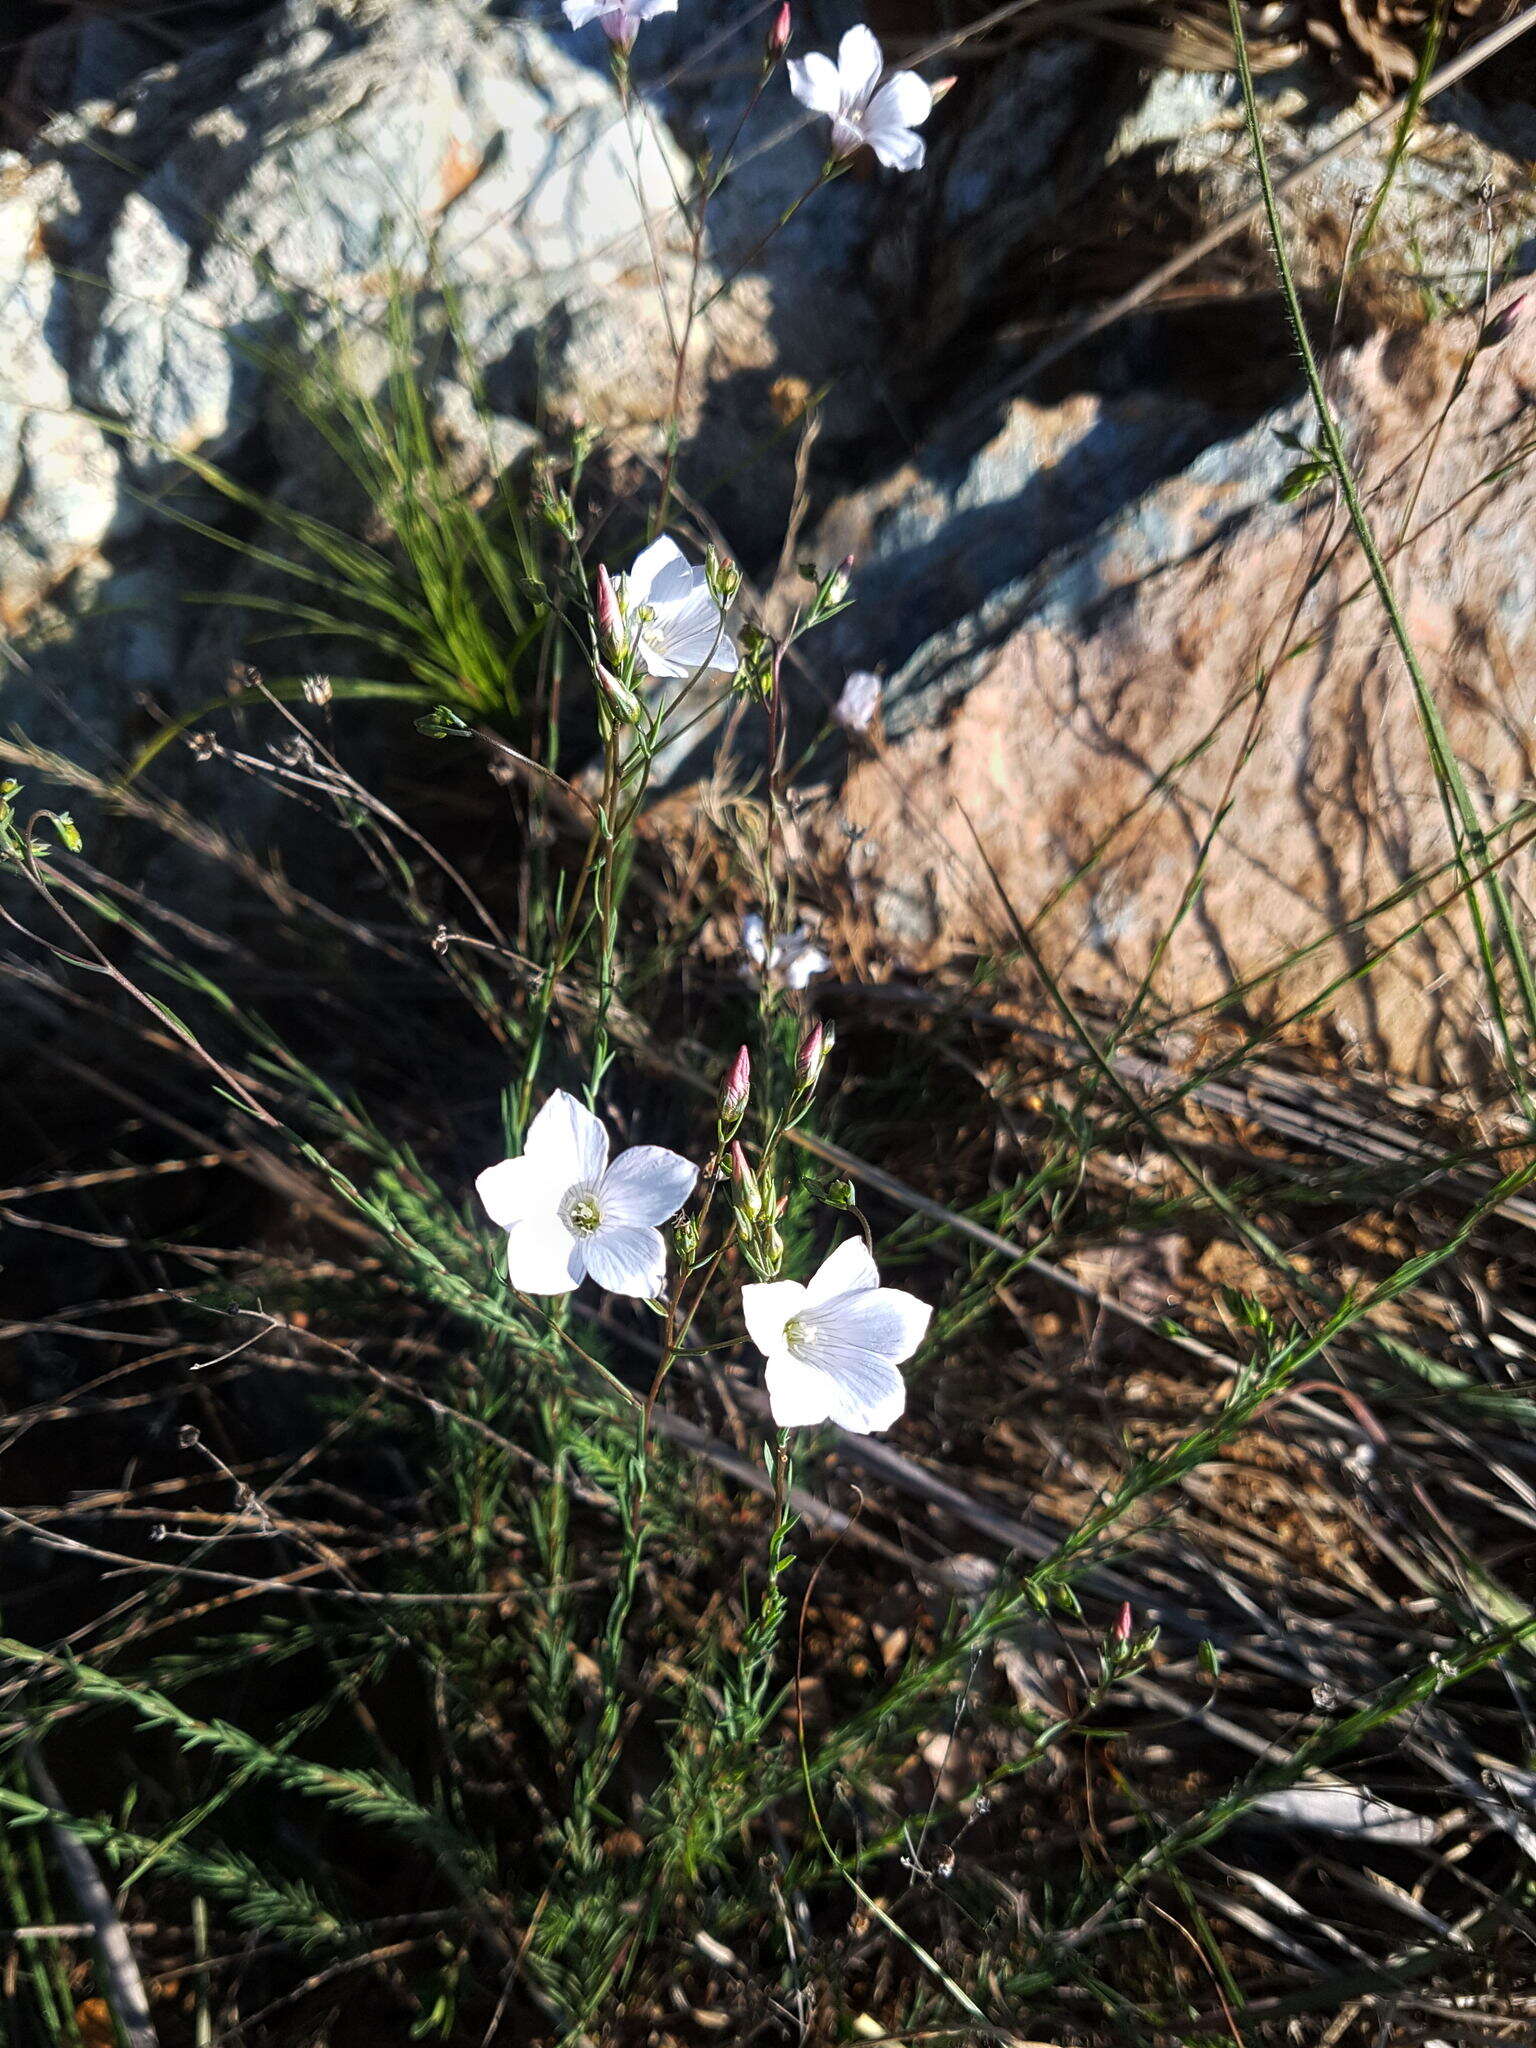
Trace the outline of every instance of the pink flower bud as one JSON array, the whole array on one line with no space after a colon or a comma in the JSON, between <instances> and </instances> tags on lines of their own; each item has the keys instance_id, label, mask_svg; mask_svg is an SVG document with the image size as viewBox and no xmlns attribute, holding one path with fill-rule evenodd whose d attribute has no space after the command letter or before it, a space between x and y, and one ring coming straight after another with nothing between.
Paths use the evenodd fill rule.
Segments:
<instances>
[{"instance_id":1,"label":"pink flower bud","mask_svg":"<svg viewBox=\"0 0 1536 2048\"><path fill-rule=\"evenodd\" d=\"M796 1067L797 1077L801 1087L808 1091L815 1089L835 1042L835 1027L830 1023L816 1022L806 1034L798 1053Z\"/></svg>"},{"instance_id":2,"label":"pink flower bud","mask_svg":"<svg viewBox=\"0 0 1536 2048\"><path fill-rule=\"evenodd\" d=\"M595 671L599 689L615 717L621 722L629 724L637 723L642 715L642 706L635 693L600 662Z\"/></svg>"},{"instance_id":3,"label":"pink flower bud","mask_svg":"<svg viewBox=\"0 0 1536 2048\"><path fill-rule=\"evenodd\" d=\"M792 31L792 15L788 0L784 0L772 22L766 44L766 52L769 63L775 62L782 57L790 42Z\"/></svg>"},{"instance_id":4,"label":"pink flower bud","mask_svg":"<svg viewBox=\"0 0 1536 2048\"><path fill-rule=\"evenodd\" d=\"M957 76L949 75L932 84L930 88L932 104L936 106L954 88L958 81Z\"/></svg>"},{"instance_id":5,"label":"pink flower bud","mask_svg":"<svg viewBox=\"0 0 1536 2048\"><path fill-rule=\"evenodd\" d=\"M737 1211L751 1225L761 1220L763 1213L763 1199L761 1190L741 1144L737 1141L732 1143L730 1156Z\"/></svg>"},{"instance_id":6,"label":"pink flower bud","mask_svg":"<svg viewBox=\"0 0 1536 2048\"><path fill-rule=\"evenodd\" d=\"M616 591L610 575L605 566L599 565L594 580L594 599L599 634L605 651L614 659L622 658L624 650L624 632L622 615Z\"/></svg>"},{"instance_id":7,"label":"pink flower bud","mask_svg":"<svg viewBox=\"0 0 1536 2048\"><path fill-rule=\"evenodd\" d=\"M738 1051L726 1075L720 1092L719 1107L722 1118L733 1121L740 1118L746 1107L750 1090L750 1058L748 1049L744 1044Z\"/></svg>"},{"instance_id":8,"label":"pink flower bud","mask_svg":"<svg viewBox=\"0 0 1536 2048\"><path fill-rule=\"evenodd\" d=\"M1130 1602L1125 1602L1122 1606L1114 1628L1115 1639L1122 1644L1129 1642L1133 1632L1134 1622L1133 1612Z\"/></svg>"}]
</instances>

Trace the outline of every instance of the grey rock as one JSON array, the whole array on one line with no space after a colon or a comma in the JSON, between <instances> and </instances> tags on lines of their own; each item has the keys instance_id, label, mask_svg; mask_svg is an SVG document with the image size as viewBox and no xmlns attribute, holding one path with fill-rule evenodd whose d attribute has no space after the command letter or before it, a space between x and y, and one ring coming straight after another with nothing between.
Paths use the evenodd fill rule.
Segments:
<instances>
[{"instance_id":1,"label":"grey rock","mask_svg":"<svg viewBox=\"0 0 1536 2048\"><path fill-rule=\"evenodd\" d=\"M119 456L105 432L76 412L65 363L70 331L69 298L42 247L43 221L57 178L27 178L19 158L0 158L0 505L0 628L14 632L33 603L60 575L86 559L111 530L119 511Z\"/></svg>"},{"instance_id":2,"label":"grey rock","mask_svg":"<svg viewBox=\"0 0 1536 2048\"><path fill-rule=\"evenodd\" d=\"M1293 266L1302 287L1337 287L1346 258L1360 262L1355 296L1366 281L1395 294L1407 308L1423 293L1433 306L1460 305L1479 294L1489 264L1496 278L1526 271L1536 262L1526 204L1529 117L1495 117L1468 96L1455 91L1437 96L1415 124L1411 142L1391 180L1367 252L1355 245L1367 209L1384 183L1395 137L1395 124L1387 120L1325 162L1281 201ZM1109 172L1133 168L1136 179L1181 191L1192 235L1254 200L1256 183L1240 91L1227 74L1163 71L1154 76L1140 101L1120 123L1106 156ZM1267 150L1276 179L1315 158L1357 128L1369 108L1363 101L1318 108L1313 74L1281 70L1258 82ZM1491 243L1484 231L1483 187L1495 198ZM1250 239L1262 264L1269 262L1261 225Z\"/></svg>"},{"instance_id":3,"label":"grey rock","mask_svg":"<svg viewBox=\"0 0 1536 2048\"><path fill-rule=\"evenodd\" d=\"M1082 393L1055 406L1015 399L1000 430L974 452L941 441L882 482L834 501L819 525L809 552L824 567L852 555L854 605L811 647L811 658L827 668L900 665L926 640L976 611L997 591L1033 570L1049 553L1093 533L1156 480L1180 469L1201 449L1232 431L1231 417L1193 401L1152 394L1115 400Z\"/></svg>"},{"instance_id":4,"label":"grey rock","mask_svg":"<svg viewBox=\"0 0 1536 2048\"><path fill-rule=\"evenodd\" d=\"M30 162L0 161L0 481L8 513L0 557L0 616L12 624L107 541L123 539L145 516L124 483L154 492L177 475L177 455L226 458L264 413L270 351L374 332L392 292L455 293L460 338L471 352L526 350L526 402L579 409L602 426L655 422L671 398L671 348L657 284L676 293L678 253L669 243L673 182L686 176L681 155L643 104L624 123L611 85L534 26L497 20L471 0L288 0L252 50L248 33L139 80L122 104L88 103L52 124Z\"/></svg>"}]
</instances>

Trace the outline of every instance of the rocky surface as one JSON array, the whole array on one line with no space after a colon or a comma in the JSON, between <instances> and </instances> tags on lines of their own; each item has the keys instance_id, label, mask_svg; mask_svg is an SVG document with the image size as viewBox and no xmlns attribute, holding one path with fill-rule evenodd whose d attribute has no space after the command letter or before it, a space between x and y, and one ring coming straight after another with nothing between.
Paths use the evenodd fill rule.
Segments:
<instances>
[{"instance_id":1,"label":"rocky surface","mask_svg":"<svg viewBox=\"0 0 1536 2048\"><path fill-rule=\"evenodd\" d=\"M600 38L491 0L285 0L152 70L136 30L71 28L59 92L72 103L0 166L0 648L19 641L39 701L94 719L114 740L141 694L178 709L203 700L242 655L243 614L184 605L189 594L282 603L284 578L155 515L159 498L217 527L228 507L186 478L181 456L232 464L280 506L344 516L344 475L316 462L273 370L276 357L326 359L369 392L386 376L383 314L402 289L425 347L424 395L451 472L471 498L537 446L534 423L585 418L644 462L662 448L692 254L675 199L710 153L732 148L739 166L712 199L704 226L680 476L752 570L774 563L795 492L807 401L817 402L803 480L812 517L792 558L856 556L855 605L812 649L829 699L850 667L897 671L886 711L891 757L856 768L845 799L880 926L909 959L1004 931L963 850L973 821L1017 900L1036 906L1134 805L1137 815L1047 924L1057 959L1106 992L1133 985L1181 894L1241 747L1254 673L1274 656L1324 512L1271 501L1294 457L1276 434L1306 428L1284 342L1255 372L1243 336L1281 332L1261 241L1240 238L1192 280L1193 312L1143 311L1027 397L997 396L1040 340L1252 196L1239 104L1223 76L1149 67L1089 41L1052 38L969 62L930 126L928 169L906 180L860 165L815 191L825 141L776 80L757 102L763 18L724 0L698 0L646 27L626 115ZM1411 710L1368 603L1342 605L1359 572L1348 549L1326 554L1291 637L1322 636L1276 669L1209 880L1164 963L1170 986L1208 998L1444 852ZM1399 166L1337 331L1339 391L1388 529L1403 514L1423 419L1447 392L1465 327L1421 323L1476 298L1484 271L1533 267L1528 174L1536 116L1447 96ZM1399 564L1449 717L1492 807L1523 786L1524 484L1517 470L1425 534ZM1385 122L1286 200L1304 287L1333 285L1392 148ZM1482 359L1434 455L1420 510L1470 489L1515 411L1531 345L1520 335ZM1447 934L1400 949L1350 1013L1399 1064L1434 1058L1442 999L1423 996L1460 942ZM1261 83L1276 169L1310 158L1361 117L1279 70ZM808 0L795 11L799 48L827 48L859 10L848 0ZM1291 971L1285 989L1300 1000L1339 966L1335 951ZM489 418L466 394L464 357L483 375ZM930 822L909 830L891 766Z\"/></svg>"},{"instance_id":2,"label":"rocky surface","mask_svg":"<svg viewBox=\"0 0 1536 2048\"><path fill-rule=\"evenodd\" d=\"M224 457L261 421L270 349L376 326L389 291L456 293L456 320L476 359L508 387L508 411L564 402L617 429L661 414L671 391L664 322L650 267L676 268L665 222L682 158L660 125L641 108L626 131L610 85L537 29L502 23L457 0L289 0L260 35L242 34L135 82L117 103L88 104L46 129L29 164L6 162L0 233L0 462L10 518L0 582L11 621L94 547L145 518L132 493L167 481L180 453Z\"/></svg>"},{"instance_id":3,"label":"rocky surface","mask_svg":"<svg viewBox=\"0 0 1536 2048\"><path fill-rule=\"evenodd\" d=\"M464 474L523 454L537 422L583 419L645 454L660 449L693 262L674 194L691 189L696 152L736 144L741 166L714 199L704 237L689 376L682 387L686 479L700 481L741 551L771 549L789 508L800 408L817 391L830 459L888 417L873 369L885 346L880 321L854 274L875 196L861 179L818 195L762 246L820 169L822 147L780 86L740 125L760 70L761 26L724 7L704 53L668 19L645 41L632 110L620 107L602 38L512 18L492 0L291 0L158 68L134 71L137 40L88 22L59 42L44 70L72 106L43 127L26 155L0 155L0 631L60 644L89 609L116 617L162 574L174 584L184 537L151 516L155 495L187 484L178 457L257 463L265 487L298 504L311 484L272 374L273 358L328 352L364 390L376 388L389 363L381 328L390 295L408 294L419 331L443 361L428 394L448 458ZM488 439L453 364L471 359L491 408ZM186 663L162 630L167 687ZM98 658L115 659L112 629L97 621ZM196 699L211 680L200 674L172 694Z\"/></svg>"},{"instance_id":4,"label":"rocky surface","mask_svg":"<svg viewBox=\"0 0 1536 2048\"><path fill-rule=\"evenodd\" d=\"M1397 124L1385 119L1357 140L1348 141L1373 103L1350 100L1318 103L1315 74L1294 69L1275 73L1260 82L1268 153L1276 179L1345 143L1282 200L1293 266L1301 287L1334 291L1346 263L1353 265L1353 293L1369 290L1407 316L1463 303L1480 290L1486 267L1496 276L1531 269L1536 213L1529 198L1528 163L1536 151L1536 115L1518 104L1494 108L1461 90L1439 95L1424 109L1396 172L1386 180ZM1147 191L1177 194L1190 237L1253 201L1255 184L1240 92L1231 75L1167 70L1159 73L1120 122L1106 158L1110 173ZM1365 247L1361 240L1371 204L1385 183L1385 195ZM1249 239L1263 262L1269 261L1260 223Z\"/></svg>"},{"instance_id":5,"label":"rocky surface","mask_svg":"<svg viewBox=\"0 0 1536 2048\"><path fill-rule=\"evenodd\" d=\"M1082 876L1037 930L1048 959L1076 983L1123 1003L1149 968L1162 935L1178 925L1154 980L1160 1009L1208 1003L1319 939L1323 947L1287 967L1263 1001L1296 1008L1423 916L1422 899L1372 918L1359 940L1326 936L1448 858L1447 830L1407 676L1328 489L1277 502L1299 458L1281 434L1309 435L1310 416L1298 405L1204 451L1078 545L1058 551L917 650L888 687L885 748L853 767L828 842L835 854L854 832L866 900L889 944L911 963L971 941L1003 945L1080 870ZM1533 501L1520 424L1536 393L1536 322L1475 358L1465 390L1451 402L1476 326L1461 318L1412 334L1378 337L1337 359L1331 389L1381 537L1395 544L1391 573L1453 744L1490 825L1532 794L1536 604ZM1479 1063L1486 1054L1483 1009L1466 916L1458 911L1397 947L1367 981L1339 990L1332 1005L1375 1054L1408 1071ZM1216 844L1197 902L1178 920L1208 835ZM1509 874L1523 893L1531 858L1518 853Z\"/></svg>"}]
</instances>

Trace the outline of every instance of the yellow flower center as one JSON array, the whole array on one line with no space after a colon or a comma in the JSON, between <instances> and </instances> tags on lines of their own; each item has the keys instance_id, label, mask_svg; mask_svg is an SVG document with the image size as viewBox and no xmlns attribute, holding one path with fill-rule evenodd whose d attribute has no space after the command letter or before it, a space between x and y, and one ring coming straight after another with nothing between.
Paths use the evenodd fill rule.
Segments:
<instances>
[{"instance_id":1,"label":"yellow flower center","mask_svg":"<svg viewBox=\"0 0 1536 2048\"><path fill-rule=\"evenodd\" d=\"M589 1189L576 1189L562 1203L561 1218L574 1235L580 1238L588 1238L596 1232L601 1222L601 1212L594 1193Z\"/></svg>"}]
</instances>

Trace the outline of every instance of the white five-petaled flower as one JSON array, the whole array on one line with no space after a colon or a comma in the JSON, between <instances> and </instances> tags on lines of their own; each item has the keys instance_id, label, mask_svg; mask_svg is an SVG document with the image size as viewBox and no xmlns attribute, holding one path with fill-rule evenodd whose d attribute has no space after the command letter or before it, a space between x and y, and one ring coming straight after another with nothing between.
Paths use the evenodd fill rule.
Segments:
<instances>
[{"instance_id":1,"label":"white five-petaled flower","mask_svg":"<svg viewBox=\"0 0 1536 2048\"><path fill-rule=\"evenodd\" d=\"M905 1409L906 1388L898 1366L914 1353L927 1331L932 1309L910 1293L881 1286L877 1266L860 1239L848 1239L828 1256L808 1285L784 1280L746 1285L743 1290L743 1311L749 1335L767 1360L765 1379L773 1421L783 1429L832 1421L849 1431L865 1434L890 1428Z\"/></svg>"},{"instance_id":2,"label":"white five-petaled flower","mask_svg":"<svg viewBox=\"0 0 1536 2048\"><path fill-rule=\"evenodd\" d=\"M884 58L879 42L867 25L850 28L841 40L836 61L821 52L788 61L792 94L807 108L830 119L833 157L847 157L867 143L883 166L904 172L922 167L925 155L923 140L914 132L930 114L934 98L928 85L915 73L902 70L884 78Z\"/></svg>"},{"instance_id":3,"label":"white five-petaled flower","mask_svg":"<svg viewBox=\"0 0 1536 2048\"><path fill-rule=\"evenodd\" d=\"M570 28L577 29L597 20L610 41L625 51L632 48L640 24L662 14L676 11L677 0L563 0L563 10Z\"/></svg>"},{"instance_id":4,"label":"white five-petaled flower","mask_svg":"<svg viewBox=\"0 0 1536 2048\"><path fill-rule=\"evenodd\" d=\"M814 945L804 925L799 925L793 933L769 937L762 915L751 911L742 921L742 947L752 967L767 973L771 980L780 980L791 990L804 990L814 976L827 972L832 964L827 956Z\"/></svg>"},{"instance_id":5,"label":"white five-petaled flower","mask_svg":"<svg viewBox=\"0 0 1536 2048\"><path fill-rule=\"evenodd\" d=\"M869 671L855 671L848 674L842 691L832 713L833 719L847 730L861 732L869 728L881 703L882 685L879 676Z\"/></svg>"},{"instance_id":6,"label":"white five-petaled flower","mask_svg":"<svg viewBox=\"0 0 1536 2048\"><path fill-rule=\"evenodd\" d=\"M738 651L726 631L723 611L710 590L706 568L690 564L674 541L663 536L643 550L629 571L616 579L615 591L627 652L633 653L639 672L653 679L683 679L707 670L730 674L738 667Z\"/></svg>"},{"instance_id":7,"label":"white five-petaled flower","mask_svg":"<svg viewBox=\"0 0 1536 2048\"><path fill-rule=\"evenodd\" d=\"M532 1294L565 1294L589 1274L610 1292L648 1299L659 1298L665 1283L665 1246L657 1226L671 1218L690 1196L698 1177L698 1167L674 1152L654 1145L629 1148L609 1164L609 1138L600 1120L565 1091L556 1091L529 1125L523 1154L486 1169L476 1178L477 1193L493 1221L508 1232L507 1271L513 1288Z\"/></svg>"}]
</instances>

